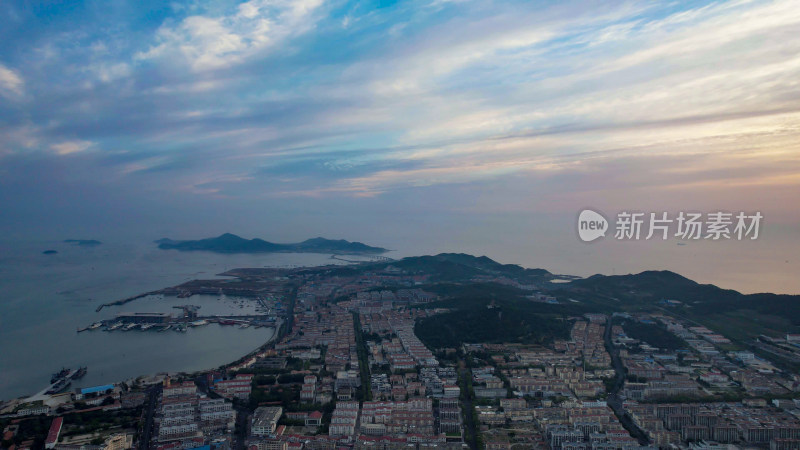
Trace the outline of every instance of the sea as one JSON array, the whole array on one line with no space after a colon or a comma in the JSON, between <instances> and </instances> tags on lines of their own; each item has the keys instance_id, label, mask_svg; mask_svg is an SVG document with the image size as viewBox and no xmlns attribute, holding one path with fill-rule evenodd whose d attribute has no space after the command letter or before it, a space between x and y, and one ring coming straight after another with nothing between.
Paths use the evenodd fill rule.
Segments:
<instances>
[{"instance_id":1,"label":"sea","mask_svg":"<svg viewBox=\"0 0 800 450\"><path fill-rule=\"evenodd\" d=\"M73 382L72 387L96 386L164 372L194 371L214 368L242 357L272 339L275 333L273 328L243 328L213 324L189 328L187 332L139 330L105 332L100 329L78 333L77 329L124 312L164 312L180 314L173 306L191 304L200 306L199 314L241 313L256 310L252 302L242 298L219 296L196 296L185 298L150 296L119 306L96 309L101 304L197 279L217 278L219 273L238 267L287 267L344 264L327 254L288 254L226 255L203 252L182 252L158 249L153 243L128 244L110 243L88 247L58 241L0 242L0 400L32 395L48 386L51 374L64 367L87 366L86 377ZM56 250L58 254L44 255L43 250Z\"/></svg>"}]
</instances>

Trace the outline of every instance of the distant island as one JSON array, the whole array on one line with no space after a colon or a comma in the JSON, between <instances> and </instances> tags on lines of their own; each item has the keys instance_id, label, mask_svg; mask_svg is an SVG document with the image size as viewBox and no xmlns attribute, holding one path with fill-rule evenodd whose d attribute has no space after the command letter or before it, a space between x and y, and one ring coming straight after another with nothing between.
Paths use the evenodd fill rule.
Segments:
<instances>
[{"instance_id":1,"label":"distant island","mask_svg":"<svg viewBox=\"0 0 800 450\"><path fill-rule=\"evenodd\" d=\"M55 250L50 249L52 250L46 250L42 252L42 253L46 255L51 255L56 254L59 252Z\"/></svg>"},{"instance_id":2,"label":"distant island","mask_svg":"<svg viewBox=\"0 0 800 450\"><path fill-rule=\"evenodd\" d=\"M80 246L97 246L102 244L103 243L97 240L91 240L71 239L67 239L62 242L74 244Z\"/></svg>"},{"instance_id":3,"label":"distant island","mask_svg":"<svg viewBox=\"0 0 800 450\"><path fill-rule=\"evenodd\" d=\"M218 237L198 240L174 240L165 238L155 241L160 249L168 250L172 249L182 251L207 251L219 253L329 253L356 254L369 254L376 255L389 251L384 248L370 246L359 242L352 242L345 240L331 240L320 237L309 239L299 243L282 244L269 242L258 238L248 240L230 233L226 233Z\"/></svg>"}]
</instances>

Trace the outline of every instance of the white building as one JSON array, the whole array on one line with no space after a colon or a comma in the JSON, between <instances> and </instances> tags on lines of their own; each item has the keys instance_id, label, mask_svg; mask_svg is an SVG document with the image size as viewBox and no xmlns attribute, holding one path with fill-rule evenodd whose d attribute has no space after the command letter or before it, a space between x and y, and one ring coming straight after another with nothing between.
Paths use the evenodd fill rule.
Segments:
<instances>
[{"instance_id":1,"label":"white building","mask_svg":"<svg viewBox=\"0 0 800 450\"><path fill-rule=\"evenodd\" d=\"M274 434L279 420L283 411L282 407L258 407L255 412L252 424L251 434L255 436L265 436Z\"/></svg>"}]
</instances>

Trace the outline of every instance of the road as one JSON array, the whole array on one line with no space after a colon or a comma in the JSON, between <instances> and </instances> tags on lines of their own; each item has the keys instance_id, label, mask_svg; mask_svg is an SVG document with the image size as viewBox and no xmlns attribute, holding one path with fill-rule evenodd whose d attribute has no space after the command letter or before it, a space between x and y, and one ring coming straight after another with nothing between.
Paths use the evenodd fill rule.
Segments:
<instances>
[{"instance_id":1,"label":"road","mask_svg":"<svg viewBox=\"0 0 800 450\"><path fill-rule=\"evenodd\" d=\"M607 403L612 409L617 417L625 428L630 432L632 436L638 440L640 445L649 445L649 439L644 431L638 427L624 409L619 393L624 385L625 377L625 370L618 353L611 340L611 331L612 323L611 318L607 321L604 336L606 348L610 355L612 360L612 364L616 374L614 386L608 394Z\"/></svg>"},{"instance_id":2,"label":"road","mask_svg":"<svg viewBox=\"0 0 800 450\"><path fill-rule=\"evenodd\" d=\"M465 429L471 430L471 438L467 443L471 450L477 450L478 446L478 442L477 438L479 431L479 427L474 423L472 397L473 393L471 389L467 389L471 385L472 375L471 369L466 368L460 368L459 372L461 379L464 380L462 388L464 394L463 401L463 405L464 425Z\"/></svg>"},{"instance_id":3,"label":"road","mask_svg":"<svg viewBox=\"0 0 800 450\"><path fill-rule=\"evenodd\" d=\"M153 427L153 420L159 394L161 390L161 384L149 388L148 393L148 399L144 425L139 445L139 450L148 450Z\"/></svg>"},{"instance_id":4,"label":"road","mask_svg":"<svg viewBox=\"0 0 800 450\"><path fill-rule=\"evenodd\" d=\"M246 407L234 405L234 409L236 413L236 426L233 438L233 450L245 450L245 441L247 434L248 424L250 416L250 412Z\"/></svg>"}]
</instances>

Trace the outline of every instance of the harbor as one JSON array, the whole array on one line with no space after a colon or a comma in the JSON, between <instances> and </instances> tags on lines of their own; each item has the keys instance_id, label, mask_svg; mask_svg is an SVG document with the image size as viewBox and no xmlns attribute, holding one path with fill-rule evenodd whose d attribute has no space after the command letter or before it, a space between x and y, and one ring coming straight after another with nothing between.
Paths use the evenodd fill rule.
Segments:
<instances>
[{"instance_id":1,"label":"harbor","mask_svg":"<svg viewBox=\"0 0 800 450\"><path fill-rule=\"evenodd\" d=\"M237 326L242 329L251 327L258 328L267 327L278 328L283 321L273 316L265 315L217 315L201 316L194 314L185 314L179 318L165 313L151 312L148 313L124 313L118 314L112 319L97 321L86 327L78 328L77 332L101 330L107 332L119 331L123 332L134 331L148 331L161 332L165 331L186 332L189 328L205 326L211 324L216 324L222 326Z\"/></svg>"},{"instance_id":2,"label":"harbor","mask_svg":"<svg viewBox=\"0 0 800 450\"><path fill-rule=\"evenodd\" d=\"M117 312L114 318L95 321L88 325L76 329L78 333L102 330L106 332L152 331L157 332L172 331L185 334L190 328L215 324L222 326L233 326L242 329L271 327L279 330L281 319L287 315L286 296L286 285L281 282L264 281L263 274L277 275L281 272L274 269L258 269L258 282L251 278L240 277L240 282L232 283L228 280L193 280L180 285L125 298L120 300L102 305L108 308L128 305L135 301L140 308L153 308L149 311L129 312ZM234 270L220 275L235 276L239 274ZM168 307L171 312L157 311ZM193 303L185 303L186 299L194 299ZM172 310L180 310L179 314L174 314ZM201 315L201 310L210 312ZM173 303L180 299L180 304Z\"/></svg>"},{"instance_id":3,"label":"harbor","mask_svg":"<svg viewBox=\"0 0 800 450\"><path fill-rule=\"evenodd\" d=\"M113 318L94 321L88 325L76 329L78 333L95 331L114 332L144 331L161 332L169 331L184 333L191 328L216 324L220 326L234 326L241 329L269 327L279 329L280 317L285 317L286 309L284 300L285 292L277 292L270 289L254 289L254 285L246 288L238 287L233 292L228 288L215 283L210 286L206 284L201 285L195 281L179 286L128 298L105 305L108 307L128 304L134 300L143 308L161 309L162 311L117 312ZM195 298L197 302L185 303L188 298ZM183 300L178 304L173 304L177 300ZM210 310L205 315L201 311ZM168 308L170 312L163 312ZM174 310L180 311L177 315Z\"/></svg>"},{"instance_id":4,"label":"harbor","mask_svg":"<svg viewBox=\"0 0 800 450\"><path fill-rule=\"evenodd\" d=\"M33 401L45 399L49 396L65 392L72 384L72 382L82 378L88 373L88 368L84 366L76 369L68 368L63 368L51 375L50 381L49 385L26 400Z\"/></svg>"}]
</instances>

